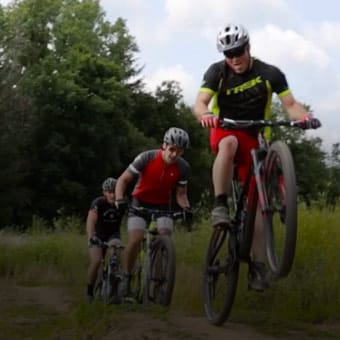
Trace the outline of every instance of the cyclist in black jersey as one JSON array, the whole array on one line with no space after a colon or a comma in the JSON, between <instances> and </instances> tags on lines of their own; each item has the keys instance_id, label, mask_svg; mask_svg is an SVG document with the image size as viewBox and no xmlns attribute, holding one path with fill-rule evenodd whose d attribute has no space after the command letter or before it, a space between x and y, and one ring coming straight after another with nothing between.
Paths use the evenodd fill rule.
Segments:
<instances>
[{"instance_id":1,"label":"cyclist in black jersey","mask_svg":"<svg viewBox=\"0 0 340 340\"><path fill-rule=\"evenodd\" d=\"M197 119L203 127L210 128L210 140L211 148L215 156L212 172L212 178L214 189L215 199L211 217L213 226L229 224L229 212L227 204L227 195L229 191L233 175L234 164L236 163L240 179L244 181L251 162L250 150L258 145L256 131L229 131L219 128L219 118L228 118L242 120L252 119L252 120L269 118L272 94L276 93L290 118L294 120L305 120L305 128L316 128L320 126L320 121L312 116L294 97L288 86L286 78L282 71L275 66L266 63L251 56L248 31L241 25L228 24L217 34L217 45L218 51L224 53L224 59L212 64L206 71L193 108L193 112ZM250 287L256 290L262 290L266 286L264 278L264 242L262 225L257 218L252 252L253 252L254 267L258 268L258 275L254 275L250 283Z\"/></svg>"},{"instance_id":2,"label":"cyclist in black jersey","mask_svg":"<svg viewBox=\"0 0 340 340\"><path fill-rule=\"evenodd\" d=\"M109 177L102 184L103 195L94 199L89 210L86 222L86 232L88 240L90 263L88 269L87 300L90 304L93 300L94 286L97 277L97 273L104 255L102 246L102 242L106 242L118 245L121 245L120 234L120 228L122 216L116 207L115 202L115 193L116 179Z\"/></svg>"}]
</instances>

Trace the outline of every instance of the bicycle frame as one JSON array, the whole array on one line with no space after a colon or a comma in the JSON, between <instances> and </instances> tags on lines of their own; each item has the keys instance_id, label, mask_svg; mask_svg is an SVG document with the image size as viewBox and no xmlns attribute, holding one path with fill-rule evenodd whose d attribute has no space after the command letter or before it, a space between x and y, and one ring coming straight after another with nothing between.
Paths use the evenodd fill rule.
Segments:
<instances>
[{"instance_id":1,"label":"bicycle frame","mask_svg":"<svg viewBox=\"0 0 340 340\"><path fill-rule=\"evenodd\" d=\"M263 134L260 131L258 135L259 144L259 148L251 150L252 162L252 169L250 170L253 174L255 178L256 185L258 193L258 198L262 214L268 213L268 200L266 191L264 187L264 161L267 154L268 149L268 145L264 138Z\"/></svg>"},{"instance_id":2,"label":"bicycle frame","mask_svg":"<svg viewBox=\"0 0 340 340\"><path fill-rule=\"evenodd\" d=\"M238 226L243 222L241 213L244 208L245 198L253 195L252 189L256 190L256 205L252 204L250 213L251 217L249 220L255 222L257 207L259 207L262 215L265 227L266 247L267 258L273 277L285 277L289 272L293 261L296 238L297 210L296 195L296 184L294 162L288 146L283 141L276 141L269 145L262 133L262 128L266 127L281 126L301 128L301 121L281 121L261 120L255 121L251 120L243 121L238 121L227 119L222 119L219 124L222 128L239 130L251 128L257 128L259 146L251 151L252 163L247 176L243 189L237 202L236 216L234 226ZM246 235L240 235L247 241L243 244L239 241L243 260L246 256L246 251L249 247L250 239L250 235L252 235L253 225L247 224L248 230ZM286 230L282 239L276 237L282 228L276 228L279 224L281 219L282 224L290 226ZM251 178L255 179L256 189L252 188L253 183ZM282 246L278 248L276 242ZM250 209L245 209L248 213Z\"/></svg>"},{"instance_id":3,"label":"bicycle frame","mask_svg":"<svg viewBox=\"0 0 340 340\"><path fill-rule=\"evenodd\" d=\"M118 302L118 283L122 278L122 272L120 269L120 255L123 248L125 247L121 245L111 244L104 242L100 245L103 249L103 257L101 265L101 270L98 278L97 289L97 296L106 303ZM112 250L110 256L107 256L108 249ZM117 301L113 301L115 298Z\"/></svg>"},{"instance_id":4,"label":"bicycle frame","mask_svg":"<svg viewBox=\"0 0 340 340\"><path fill-rule=\"evenodd\" d=\"M246 180L239 197L237 200L236 213L237 221L239 222L240 215L243 208L244 199L248 192L250 185L252 185L251 180L252 176L254 176L257 190L258 192L258 199L262 214L267 214L269 211L269 206L267 194L264 183L264 163L268 150L269 146L261 130L259 131L257 136L259 144L258 148L251 150L252 164L247 176ZM295 127L299 127L300 121L289 121L281 120L283 121L260 120L234 120L225 118L220 120L220 125L222 128L240 130L247 129L251 127L258 128L280 126ZM235 196L235 190L233 187L232 191Z\"/></svg>"}]
</instances>

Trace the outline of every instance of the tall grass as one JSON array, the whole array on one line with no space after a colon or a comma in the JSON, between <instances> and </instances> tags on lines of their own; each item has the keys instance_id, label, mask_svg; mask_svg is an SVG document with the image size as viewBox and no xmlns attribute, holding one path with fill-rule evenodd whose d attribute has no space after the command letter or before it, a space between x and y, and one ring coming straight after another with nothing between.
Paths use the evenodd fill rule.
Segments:
<instances>
[{"instance_id":1,"label":"tall grass","mask_svg":"<svg viewBox=\"0 0 340 340\"><path fill-rule=\"evenodd\" d=\"M325 210L306 210L301 208L299 212L299 224L296 257L291 273L287 278L271 283L271 288L262 294L247 291L247 266L242 265L236 300L231 315L232 320L254 320L278 323L285 321L295 321L318 322L328 320L340 320L340 230L338 224L340 217L340 209L331 213ZM30 232L19 234L5 231L0 234L0 276L12 278L24 284L35 285L54 284L63 285L83 293L86 282L87 252L85 236L78 232L81 228L77 220L56 221L57 228L47 232L42 220L37 220ZM197 225L194 231L190 233L177 229L174 234L177 259L176 284L171 309L192 315L203 315L202 286L202 276L204 259L211 231L207 220ZM126 232L122 240L126 241Z\"/></svg>"},{"instance_id":2,"label":"tall grass","mask_svg":"<svg viewBox=\"0 0 340 340\"><path fill-rule=\"evenodd\" d=\"M11 228L2 230L0 234L0 244L1 248L0 257L0 276L15 279L23 283L33 285L56 284L77 284L84 279L86 267L86 258L87 250L84 238L78 233L80 221L71 218L56 220L52 230L45 221L34 217L32 227L25 232L19 233L13 232Z\"/></svg>"},{"instance_id":3,"label":"tall grass","mask_svg":"<svg viewBox=\"0 0 340 340\"><path fill-rule=\"evenodd\" d=\"M292 270L288 277L280 280L271 282L271 288L263 293L259 293L248 291L247 282L247 268L245 264L241 266L240 280L238 286L238 292L232 312L231 317L237 319L244 318L248 320L252 318L260 321L265 320L278 323L284 320L311 322L318 322L328 320L340 320L340 230L339 226L340 212L339 208L333 212L326 210L308 210L299 208L298 236L295 260ZM175 238L178 258L177 283L174 300L176 306L191 313L196 313L202 311L202 267L210 233L209 223L203 222L188 242L185 235L177 234Z\"/></svg>"}]
</instances>

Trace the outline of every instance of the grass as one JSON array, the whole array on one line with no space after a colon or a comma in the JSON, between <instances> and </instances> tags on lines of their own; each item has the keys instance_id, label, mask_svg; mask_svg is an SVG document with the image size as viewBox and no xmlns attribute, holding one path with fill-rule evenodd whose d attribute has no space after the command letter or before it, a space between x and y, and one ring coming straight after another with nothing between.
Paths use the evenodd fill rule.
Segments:
<instances>
[{"instance_id":1,"label":"grass","mask_svg":"<svg viewBox=\"0 0 340 340\"><path fill-rule=\"evenodd\" d=\"M287 278L273 282L270 289L262 294L247 291L246 266L242 265L236 300L231 315L231 321L249 323L273 334L283 334L287 328L300 332L301 324L304 330L317 337L322 333L331 338L333 333L311 326L317 324L340 322L340 230L337 222L340 218L340 209L331 213L326 210L307 210L300 207L298 237L296 255L292 271ZM81 230L80 222L73 219L55 221L55 232L48 232L43 220L36 219L29 233L14 233L8 229L0 233L0 277L10 279L22 285L33 286L38 285L63 286L66 292L74 297L70 312L65 315L49 317L60 334L71 332L74 339L77 334L105 334L112 323L122 312L141 311L142 306L113 308L99 304L88 306L83 301L86 281L87 251L85 236L78 231ZM211 230L208 221L202 221L191 234L178 229L174 235L177 259L176 285L170 310L192 316L204 316L202 296L202 273L205 254ZM49 321L35 328L34 317L42 314L36 306L29 306L15 312L24 317L26 314L32 317L31 327L37 334L36 339L43 338L52 328ZM6 322L12 318L16 308L9 308L2 316L0 327L11 331L11 323L6 326ZM163 319L167 317L166 311L156 310L147 310L151 314Z\"/></svg>"}]
</instances>

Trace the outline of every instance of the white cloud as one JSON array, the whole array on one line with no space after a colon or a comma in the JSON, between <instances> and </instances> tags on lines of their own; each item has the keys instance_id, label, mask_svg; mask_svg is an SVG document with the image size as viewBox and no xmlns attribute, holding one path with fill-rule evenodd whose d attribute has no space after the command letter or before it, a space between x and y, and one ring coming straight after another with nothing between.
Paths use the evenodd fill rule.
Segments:
<instances>
[{"instance_id":1,"label":"white cloud","mask_svg":"<svg viewBox=\"0 0 340 340\"><path fill-rule=\"evenodd\" d=\"M6 5L13 1L14 0L0 0L0 4L2 5Z\"/></svg>"},{"instance_id":2,"label":"white cloud","mask_svg":"<svg viewBox=\"0 0 340 340\"><path fill-rule=\"evenodd\" d=\"M307 39L302 35L292 30L285 30L273 25L266 25L261 29L253 33L251 37L251 41L252 49L255 53L264 55L269 62L278 63L287 67L294 67L294 65L299 67L306 65L310 70L316 66L319 70L323 70L330 64L330 58L325 51L312 41Z\"/></svg>"},{"instance_id":3,"label":"white cloud","mask_svg":"<svg viewBox=\"0 0 340 340\"><path fill-rule=\"evenodd\" d=\"M243 23L250 32L252 54L267 62L277 65L286 75L291 89L298 100L311 106L315 113L322 121L323 127L311 133L321 136L325 144L330 145L340 140L339 132L340 128L340 74L338 62L340 55L340 24L336 16L339 8L338 2L316 3L311 4L304 0L297 2L292 0L136 0L99 0L111 23L119 16L127 20L127 26L130 32L135 37L140 50L138 63L145 66L143 74L149 90L153 90L165 80L175 80L179 82L186 102L191 105L195 98L203 73L210 64L222 57L216 50L215 40L218 29L229 22ZM0 4L7 4L10 0L0 0Z\"/></svg>"},{"instance_id":4,"label":"white cloud","mask_svg":"<svg viewBox=\"0 0 340 340\"><path fill-rule=\"evenodd\" d=\"M340 22L326 22L328 21L320 23L322 24L309 26L304 31L306 36L318 46L319 46L331 49L340 49Z\"/></svg>"},{"instance_id":5,"label":"white cloud","mask_svg":"<svg viewBox=\"0 0 340 340\"><path fill-rule=\"evenodd\" d=\"M178 64L177 65L161 68L160 68L150 75L145 77L147 88L153 92L156 88L156 87L160 85L162 81L174 80L179 82L183 91L183 95L185 99L192 103L196 95L197 85L193 78L190 74L186 72L182 65Z\"/></svg>"},{"instance_id":6,"label":"white cloud","mask_svg":"<svg viewBox=\"0 0 340 340\"><path fill-rule=\"evenodd\" d=\"M258 27L259 23L266 21L272 21L277 22L285 20L288 14L288 8L284 0L208 0L165 0L165 7L167 15L163 28L168 34L180 31L185 32L194 32L198 35L215 36L219 28L230 22L244 23L248 27Z\"/></svg>"},{"instance_id":7,"label":"white cloud","mask_svg":"<svg viewBox=\"0 0 340 340\"><path fill-rule=\"evenodd\" d=\"M142 6L143 5L143 1L141 0L128 0L120 1L104 0L100 0L101 6L107 9L110 9L115 10L113 9L119 10L125 8L132 10L134 10Z\"/></svg>"}]
</instances>

